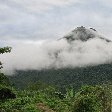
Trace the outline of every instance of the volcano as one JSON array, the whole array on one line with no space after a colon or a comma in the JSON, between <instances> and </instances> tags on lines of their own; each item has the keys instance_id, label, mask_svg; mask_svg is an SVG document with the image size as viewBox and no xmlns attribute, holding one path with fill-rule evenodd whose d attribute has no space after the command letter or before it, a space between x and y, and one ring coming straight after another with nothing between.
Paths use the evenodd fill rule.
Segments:
<instances>
[{"instance_id":1,"label":"volcano","mask_svg":"<svg viewBox=\"0 0 112 112\"><path fill-rule=\"evenodd\" d=\"M71 54L71 52L73 52L72 55L73 59L75 55L76 60L77 61L72 63L72 58L69 59L61 57L66 52L62 49L61 50L59 49L55 51L51 52L48 53L48 57L56 59L55 60L46 70L45 68L38 70L29 69L25 70L16 70L15 74L13 76L9 76L10 80L15 86L17 88L23 89L30 83L32 83L40 81L57 87L61 89L66 87L73 86L75 90L76 90L82 86L83 85L88 85L86 84L93 85L97 85L101 84L110 83L112 82L112 64L110 60L111 54L109 58L107 54L107 50L109 50L104 48L106 47L102 45L104 44L105 45L108 46L111 42L111 41L100 35L98 33L94 28L88 28L88 29L82 26L80 27L78 27L62 38L57 40L59 42L63 40L64 40L67 42L68 48L63 48L67 50L67 55ZM87 49L89 48L85 45L87 44L92 45L92 48ZM95 52L100 54L97 54L92 57L91 53L93 53ZM63 65L62 66L64 67L58 67L56 68L54 63L55 63L59 66ZM95 42L99 42L100 40L100 44L98 43L96 44ZM90 57L86 57L88 55L90 55ZM93 61L94 56L96 56L94 60ZM82 55L78 55L77 57L77 54L81 54ZM72 49L76 49L74 50L70 50ZM98 62L100 59L100 63ZM66 62L68 62L67 64L66 66ZM78 52L76 53L75 51L76 51ZM86 58L84 58L85 55ZM79 65L84 65L82 66ZM101 54L100 52L101 50ZM103 52L103 56L102 54ZM83 56L83 60L82 59Z\"/></svg>"}]
</instances>

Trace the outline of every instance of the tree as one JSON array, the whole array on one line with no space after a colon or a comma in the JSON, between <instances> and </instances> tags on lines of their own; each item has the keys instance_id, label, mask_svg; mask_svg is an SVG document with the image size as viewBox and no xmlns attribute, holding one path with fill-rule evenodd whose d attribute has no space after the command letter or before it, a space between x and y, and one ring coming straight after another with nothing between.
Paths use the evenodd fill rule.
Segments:
<instances>
[{"instance_id":1,"label":"tree","mask_svg":"<svg viewBox=\"0 0 112 112\"><path fill-rule=\"evenodd\" d=\"M10 47L2 47L4 48L0 48L0 54L7 53L9 52L10 53L12 48ZM2 63L1 61L0 64L0 69L3 68Z\"/></svg>"},{"instance_id":2,"label":"tree","mask_svg":"<svg viewBox=\"0 0 112 112\"><path fill-rule=\"evenodd\" d=\"M0 73L0 85L4 85L9 86L10 84L10 82L8 78L2 73Z\"/></svg>"},{"instance_id":3,"label":"tree","mask_svg":"<svg viewBox=\"0 0 112 112\"><path fill-rule=\"evenodd\" d=\"M0 72L0 84L3 85L8 85L9 84L9 80L8 79L4 74ZM10 54L11 50L11 47L2 47L4 48L0 48L0 54L7 53L9 52ZM1 61L0 63L0 69L2 69L3 68L2 63Z\"/></svg>"},{"instance_id":4,"label":"tree","mask_svg":"<svg viewBox=\"0 0 112 112\"><path fill-rule=\"evenodd\" d=\"M2 73L0 71L0 84L3 85L9 85L9 81L7 77ZM0 48L0 54L7 53L9 52L10 53L12 48L10 47L2 47L4 48ZM1 61L0 63L0 69L2 69L3 68L2 63Z\"/></svg>"},{"instance_id":5,"label":"tree","mask_svg":"<svg viewBox=\"0 0 112 112\"><path fill-rule=\"evenodd\" d=\"M11 98L11 99L16 98L16 96L10 88L9 85L9 81L7 77L2 73L0 71L0 101L3 100ZM11 52L11 47L2 47L4 48L0 48L0 54ZM0 64L0 69L3 68L2 65L1 61Z\"/></svg>"}]
</instances>

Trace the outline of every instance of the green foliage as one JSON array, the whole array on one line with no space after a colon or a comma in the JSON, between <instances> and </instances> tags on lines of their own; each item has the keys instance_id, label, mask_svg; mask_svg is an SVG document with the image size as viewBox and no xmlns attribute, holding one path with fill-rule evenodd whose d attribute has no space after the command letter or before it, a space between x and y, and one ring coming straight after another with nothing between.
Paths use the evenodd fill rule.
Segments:
<instances>
[{"instance_id":1,"label":"green foliage","mask_svg":"<svg viewBox=\"0 0 112 112\"><path fill-rule=\"evenodd\" d=\"M44 89L40 90L21 90L16 92L16 98L14 99L9 99L4 102L1 102L0 106L0 110L3 110L3 112L42 112L46 111L51 112L112 112L108 109L109 110L104 110L108 108L102 104L104 104L104 101L106 101L105 104L107 105L109 101L104 99L104 98L101 93L103 92L105 93L105 97L108 97L106 93L105 92L106 89L105 89L100 86L85 86L81 88L79 92L77 92L74 96L72 93L72 88L67 89L67 92L65 96L67 95L68 96L62 99L59 97L57 97L55 93L57 92L55 88L52 87L52 88L49 87L43 90ZM60 93L59 91L58 93Z\"/></svg>"},{"instance_id":2,"label":"green foliage","mask_svg":"<svg viewBox=\"0 0 112 112\"><path fill-rule=\"evenodd\" d=\"M66 96L64 97L69 98L73 98L74 96L74 91L73 87L69 87L71 88L66 88Z\"/></svg>"},{"instance_id":3,"label":"green foliage","mask_svg":"<svg viewBox=\"0 0 112 112\"><path fill-rule=\"evenodd\" d=\"M102 64L102 65L86 67L68 68L59 69L55 69L39 70L34 70L20 71L16 71L14 76L9 76L9 77L13 84L14 83L17 88L23 89L30 83L28 82L34 83L38 81L39 81L43 82L52 86L57 86L60 90L60 91L65 93L66 92L65 90L67 89L64 89L70 87L68 86L73 86L76 92L81 86L86 85L92 85L92 86L96 85L100 85L107 82L112 82L112 64Z\"/></svg>"},{"instance_id":4,"label":"green foliage","mask_svg":"<svg viewBox=\"0 0 112 112\"><path fill-rule=\"evenodd\" d=\"M10 86L9 80L3 73L2 74L0 70L0 102L1 102L8 99L12 99L16 98L16 96L13 92L12 88ZM5 48L0 48L0 54L11 52L11 47L3 47ZM0 64L0 69L3 68L2 65L1 61Z\"/></svg>"},{"instance_id":5,"label":"green foliage","mask_svg":"<svg viewBox=\"0 0 112 112\"><path fill-rule=\"evenodd\" d=\"M36 91L41 90L45 90L47 87L47 90L49 86L50 87L49 85L44 83L40 81L38 81L34 83L30 83L28 84L26 89L29 90L38 90Z\"/></svg>"},{"instance_id":6,"label":"green foliage","mask_svg":"<svg viewBox=\"0 0 112 112\"><path fill-rule=\"evenodd\" d=\"M0 84L3 85L8 85L9 87L10 84L9 79L2 73L0 73Z\"/></svg>"},{"instance_id":7,"label":"green foliage","mask_svg":"<svg viewBox=\"0 0 112 112\"><path fill-rule=\"evenodd\" d=\"M11 49L13 48L9 47L2 47L4 48L0 48L0 54L11 52Z\"/></svg>"},{"instance_id":8,"label":"green foliage","mask_svg":"<svg viewBox=\"0 0 112 112\"><path fill-rule=\"evenodd\" d=\"M44 107L50 110L53 110L57 112L68 112L69 109L70 111L70 107L67 103L67 100L65 103L65 101L58 98L48 93L45 92L47 91L29 91L23 90L25 91L18 91L17 96L17 98L12 100L8 100L0 105L0 109L4 109L5 111L6 112L13 112L15 110L19 112L41 112L41 110L39 110L39 107L37 105L40 103L44 105Z\"/></svg>"},{"instance_id":9,"label":"green foliage","mask_svg":"<svg viewBox=\"0 0 112 112\"><path fill-rule=\"evenodd\" d=\"M4 48L0 48L0 54L7 53L9 52L10 53L12 48L10 47L2 47ZM1 61L0 63L0 69L3 68Z\"/></svg>"},{"instance_id":10,"label":"green foliage","mask_svg":"<svg viewBox=\"0 0 112 112\"><path fill-rule=\"evenodd\" d=\"M98 102L97 101L96 97L94 96L90 96L92 95L86 96L85 95L83 96L78 97L75 101L74 107L74 111L72 112L100 112L99 106L100 106Z\"/></svg>"},{"instance_id":11,"label":"green foliage","mask_svg":"<svg viewBox=\"0 0 112 112\"><path fill-rule=\"evenodd\" d=\"M13 90L9 87L2 85L0 85L0 101L3 101L7 99L12 99L16 98L16 96L13 92Z\"/></svg>"},{"instance_id":12,"label":"green foliage","mask_svg":"<svg viewBox=\"0 0 112 112\"><path fill-rule=\"evenodd\" d=\"M91 86L85 86L83 87L82 87L80 91L76 94L75 99L74 108L74 112L110 112L111 110L111 100L108 96L108 94L107 94L105 89L103 87L99 86L93 86L95 87Z\"/></svg>"}]
</instances>

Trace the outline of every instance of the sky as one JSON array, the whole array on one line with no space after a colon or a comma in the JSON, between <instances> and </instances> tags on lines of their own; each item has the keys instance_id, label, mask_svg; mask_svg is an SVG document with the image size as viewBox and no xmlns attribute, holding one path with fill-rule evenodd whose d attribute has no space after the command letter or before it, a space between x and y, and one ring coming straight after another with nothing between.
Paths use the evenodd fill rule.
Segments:
<instances>
[{"instance_id":1,"label":"sky","mask_svg":"<svg viewBox=\"0 0 112 112\"><path fill-rule=\"evenodd\" d=\"M101 33L101 34L106 36L107 38L112 39L112 4L112 0L0 0L0 40L2 44L12 44L24 41L25 42L29 42L47 39L57 39L62 37L75 28L79 26L92 27L94 28Z\"/></svg>"},{"instance_id":2,"label":"sky","mask_svg":"<svg viewBox=\"0 0 112 112\"><path fill-rule=\"evenodd\" d=\"M52 67L65 67L70 66L72 67L95 64L101 64L109 62L112 62L112 43L108 43L100 39L100 40L96 38L88 41L84 43L83 42L75 41L71 46L65 41L57 41L57 39L61 38L70 32L77 27L84 26L88 28L93 27L98 31L98 34L101 34L112 41L112 5L112 0L0 0L0 47L7 46L13 47L11 53L7 54L0 55L0 61L2 61L5 71L13 71L16 69L24 69L22 70L31 69L40 69ZM58 58L55 55L59 51ZM98 37L98 35L95 36Z\"/></svg>"}]
</instances>

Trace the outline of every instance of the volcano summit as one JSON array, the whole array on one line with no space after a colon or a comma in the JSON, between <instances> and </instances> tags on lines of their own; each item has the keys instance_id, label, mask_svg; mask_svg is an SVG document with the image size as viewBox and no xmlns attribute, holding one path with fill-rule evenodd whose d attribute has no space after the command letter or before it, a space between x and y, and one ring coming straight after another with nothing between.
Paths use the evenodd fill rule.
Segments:
<instances>
[{"instance_id":1,"label":"volcano summit","mask_svg":"<svg viewBox=\"0 0 112 112\"><path fill-rule=\"evenodd\" d=\"M65 38L69 41L79 40L82 41L89 41L87 40L97 38L102 39L108 42L109 42L111 41L107 39L102 37L102 36L98 34L96 30L93 28L88 29L82 26L80 27L78 27L68 34L69 35L64 36L64 38Z\"/></svg>"}]
</instances>

